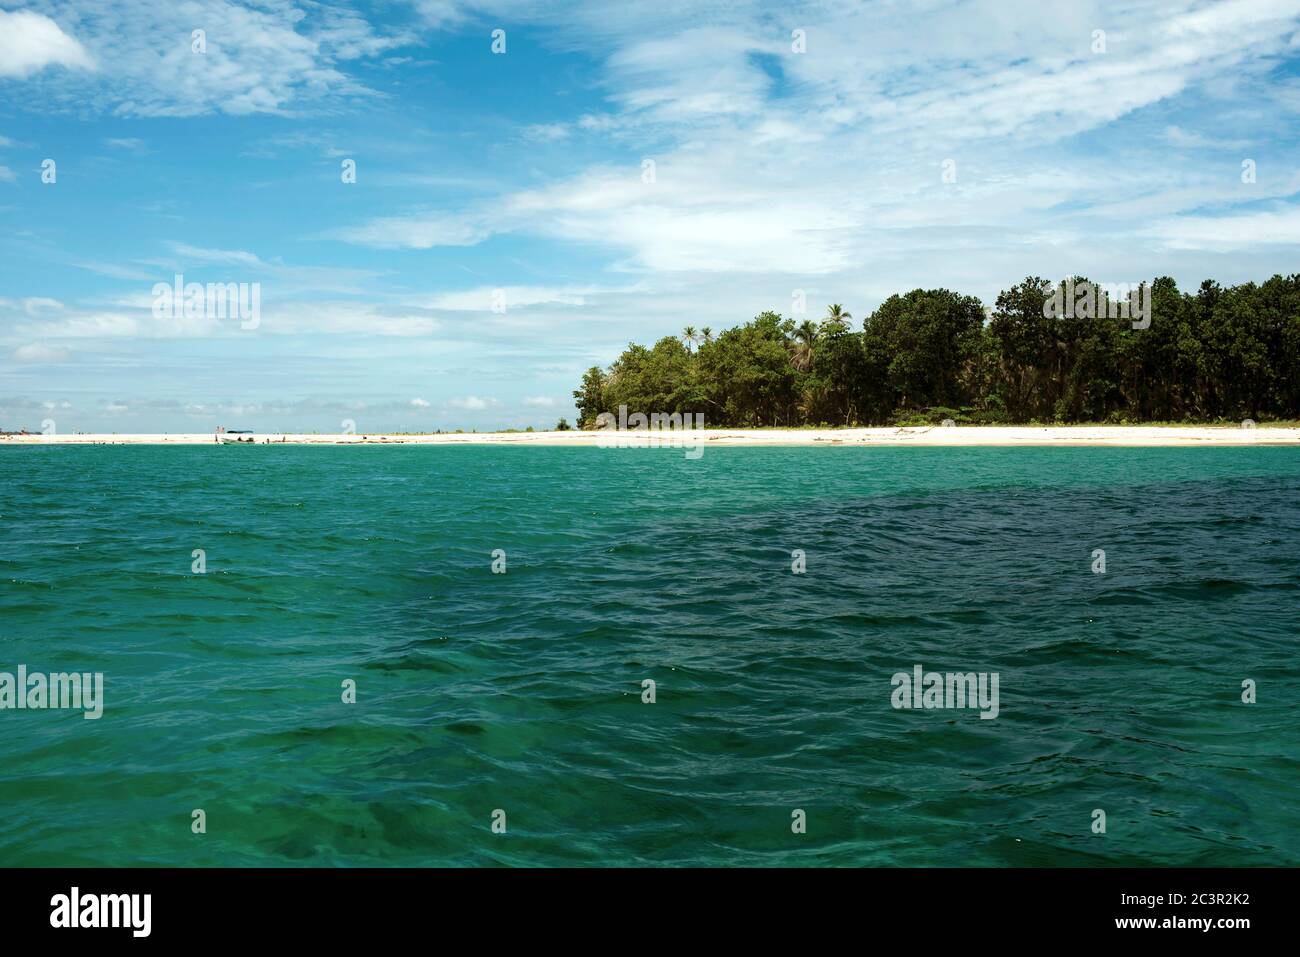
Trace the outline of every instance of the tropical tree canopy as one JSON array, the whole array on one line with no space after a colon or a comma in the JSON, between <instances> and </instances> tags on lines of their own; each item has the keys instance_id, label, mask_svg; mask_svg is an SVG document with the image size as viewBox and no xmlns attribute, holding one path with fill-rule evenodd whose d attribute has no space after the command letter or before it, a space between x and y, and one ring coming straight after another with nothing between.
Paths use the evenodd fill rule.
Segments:
<instances>
[{"instance_id":1,"label":"tropical tree canopy","mask_svg":"<svg viewBox=\"0 0 1300 957\"><path fill-rule=\"evenodd\" d=\"M700 413L715 426L870 425L945 418L984 423L1262 420L1300 417L1300 274L1226 287L1207 280L1194 292L1180 292L1174 280L1163 276L1145 288L1147 309L1141 318L1105 295L1076 309L1068 296L1091 285L1081 276L1059 284L1033 276L1001 292L987 311L979 299L943 289L917 290L888 298L853 331L851 314L840 304L831 304L822 323L792 320L770 311L720 333L688 327L680 337L665 337L650 348L631 343L608 369L589 368L575 394L580 428L594 428L599 412Z\"/></svg>"}]
</instances>

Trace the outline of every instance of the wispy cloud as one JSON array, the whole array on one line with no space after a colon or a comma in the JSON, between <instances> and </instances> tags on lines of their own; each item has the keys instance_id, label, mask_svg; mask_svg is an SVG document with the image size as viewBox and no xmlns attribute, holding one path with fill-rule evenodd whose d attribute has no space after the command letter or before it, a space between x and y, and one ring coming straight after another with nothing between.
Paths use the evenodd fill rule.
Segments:
<instances>
[{"instance_id":1,"label":"wispy cloud","mask_svg":"<svg viewBox=\"0 0 1300 957\"><path fill-rule=\"evenodd\" d=\"M244 266L256 269L266 269L266 265L256 254L246 251L203 248L180 242L169 242L169 246L174 254L183 260L194 263L215 263Z\"/></svg>"},{"instance_id":2,"label":"wispy cloud","mask_svg":"<svg viewBox=\"0 0 1300 957\"><path fill-rule=\"evenodd\" d=\"M27 77L50 63L97 71L106 81L93 86L81 77L69 75L56 80L54 105L65 100L124 116L192 116L215 112L230 114L286 113L341 96L364 97L375 94L345 71L344 65L411 43L412 37L402 31L376 32L368 21L351 11L316 4L306 9L276 0L255 8L226 0L197 0L181 5L157 4L141 0L120 0L112 4L84 4L66 0L38 0L55 18L76 22L78 39L71 38L48 16L27 10L5 15L6 27L0 30L0 75Z\"/></svg>"},{"instance_id":3,"label":"wispy cloud","mask_svg":"<svg viewBox=\"0 0 1300 957\"><path fill-rule=\"evenodd\" d=\"M565 10L572 23L558 28L575 45L584 30L612 48L604 64L616 115L584 114L577 126L627 136L633 129L661 144L620 166L603 165L463 207L379 216L332 233L335 238L375 247L424 249L473 245L507 234L616 249L625 267L655 275L705 273L834 276L885 257L929 256L937 237L925 231L960 224L986 231L971 251L987 257L998 236L1062 229L1061 205L1071 200L1068 182L1046 174L1046 164L1104 171L1089 204L1149 203L1156 194L1191 214L1201 202L1154 152L1164 143L1184 149L1242 149L1246 138L1222 134L1212 141L1170 122L1128 133L1131 155L1099 154L1080 138L1221 80L1256 84L1296 31L1300 5L1290 0L1253 4L1218 2L1171 18L1163 4L1138 0L1118 15L1099 6L1046 14L1025 4L975 3L935 10L922 44L910 7L805 10L805 53L793 52L788 29L775 28L764 6L745 3L699 27L688 16L649 18L624 10ZM525 136L556 135L568 127L547 124L525 127ZM950 162L954 180L940 179ZM970 37L982 38L973 57ZM963 243L951 228L946 241Z\"/></svg>"},{"instance_id":4,"label":"wispy cloud","mask_svg":"<svg viewBox=\"0 0 1300 957\"><path fill-rule=\"evenodd\" d=\"M137 154L143 154L149 152L149 148L145 142L139 138L127 137L121 138L106 138L104 141L105 145L112 149L121 150Z\"/></svg>"},{"instance_id":5,"label":"wispy cloud","mask_svg":"<svg viewBox=\"0 0 1300 957\"><path fill-rule=\"evenodd\" d=\"M328 231L325 236L348 242L380 248L401 248L428 249L441 246L470 246L478 244L497 231L489 222L490 217L471 214L449 214L438 211L428 211L404 215L378 217L359 225Z\"/></svg>"},{"instance_id":6,"label":"wispy cloud","mask_svg":"<svg viewBox=\"0 0 1300 957\"><path fill-rule=\"evenodd\" d=\"M1181 250L1203 249L1208 250L1225 250L1262 247L1271 245L1292 246L1300 245L1300 207L1289 206L1272 210L1216 216L1185 216L1159 223L1147 230L1147 234L1157 238L1172 249Z\"/></svg>"},{"instance_id":7,"label":"wispy cloud","mask_svg":"<svg viewBox=\"0 0 1300 957\"><path fill-rule=\"evenodd\" d=\"M566 139L570 134L570 129L562 123L548 123L546 124L534 124L524 127L523 134L525 139L537 142L555 142Z\"/></svg>"},{"instance_id":8,"label":"wispy cloud","mask_svg":"<svg viewBox=\"0 0 1300 957\"><path fill-rule=\"evenodd\" d=\"M70 352L62 348L49 346L39 343L29 343L15 349L10 356L13 361L24 364L52 364L66 362L70 357Z\"/></svg>"}]
</instances>

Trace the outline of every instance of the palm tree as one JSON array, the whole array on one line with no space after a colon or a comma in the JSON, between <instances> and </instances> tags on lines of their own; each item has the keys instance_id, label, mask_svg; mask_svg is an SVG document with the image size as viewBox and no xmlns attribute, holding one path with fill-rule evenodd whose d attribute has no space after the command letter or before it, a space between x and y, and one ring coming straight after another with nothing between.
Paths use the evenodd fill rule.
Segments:
<instances>
[{"instance_id":1,"label":"palm tree","mask_svg":"<svg viewBox=\"0 0 1300 957\"><path fill-rule=\"evenodd\" d=\"M829 305L827 316L822 325L823 331L830 334L847 331L852 317L851 313L844 309L841 304L837 303Z\"/></svg>"},{"instance_id":2,"label":"palm tree","mask_svg":"<svg viewBox=\"0 0 1300 957\"><path fill-rule=\"evenodd\" d=\"M687 346L688 352L691 346L699 339L694 326L688 326L684 328L680 338L683 343Z\"/></svg>"},{"instance_id":3,"label":"palm tree","mask_svg":"<svg viewBox=\"0 0 1300 957\"><path fill-rule=\"evenodd\" d=\"M802 372L807 372L811 366L815 347L820 335L818 328L810 320L806 320L794 330L794 335L790 345L791 351L791 361L795 368Z\"/></svg>"},{"instance_id":4,"label":"palm tree","mask_svg":"<svg viewBox=\"0 0 1300 957\"><path fill-rule=\"evenodd\" d=\"M706 326L702 328L701 333L702 341L705 343L711 343L713 340L713 336L711 328Z\"/></svg>"}]
</instances>

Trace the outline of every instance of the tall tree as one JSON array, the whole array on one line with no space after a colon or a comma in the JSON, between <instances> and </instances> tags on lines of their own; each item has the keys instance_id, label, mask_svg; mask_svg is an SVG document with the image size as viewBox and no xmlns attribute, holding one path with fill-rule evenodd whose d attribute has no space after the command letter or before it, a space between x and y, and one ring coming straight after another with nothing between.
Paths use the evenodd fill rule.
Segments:
<instances>
[{"instance_id":1,"label":"tall tree","mask_svg":"<svg viewBox=\"0 0 1300 957\"><path fill-rule=\"evenodd\" d=\"M893 406L907 410L936 406L951 407L968 401L967 384L961 378L970 357L976 349L984 315L982 304L974 297L962 296L944 289L924 290L917 289L904 296L891 296L867 320L864 326L866 347L892 396Z\"/></svg>"},{"instance_id":2,"label":"tall tree","mask_svg":"<svg viewBox=\"0 0 1300 957\"><path fill-rule=\"evenodd\" d=\"M822 323L822 330L829 335L847 331L850 327L852 316L840 303L828 305L827 315Z\"/></svg>"},{"instance_id":3,"label":"tall tree","mask_svg":"<svg viewBox=\"0 0 1300 957\"><path fill-rule=\"evenodd\" d=\"M603 394L606 377L599 367L593 366L584 374L580 388L573 393L578 414L577 425L578 429L595 429L597 416L606 410Z\"/></svg>"},{"instance_id":4,"label":"tall tree","mask_svg":"<svg viewBox=\"0 0 1300 957\"><path fill-rule=\"evenodd\" d=\"M813 359L814 350L819 337L819 331L816 325L809 320L805 320L794 330L791 342L791 360L796 369L802 372L807 372L811 367Z\"/></svg>"}]
</instances>

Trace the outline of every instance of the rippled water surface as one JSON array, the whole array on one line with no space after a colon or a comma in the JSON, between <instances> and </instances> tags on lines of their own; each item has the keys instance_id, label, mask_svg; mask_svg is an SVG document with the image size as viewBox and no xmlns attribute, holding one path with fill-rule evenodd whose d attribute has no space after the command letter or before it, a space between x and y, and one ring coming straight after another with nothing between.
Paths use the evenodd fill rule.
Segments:
<instances>
[{"instance_id":1,"label":"rippled water surface","mask_svg":"<svg viewBox=\"0 0 1300 957\"><path fill-rule=\"evenodd\" d=\"M71 711L0 710L0 865L397 865L450 864L1227 865L1300 864L1300 660L1300 449L713 448L694 462L677 451L553 447L16 447L0 450L0 671L103 671L107 707L98 722ZM913 668L1000 674L1000 715L983 721L976 710L893 710L891 676ZM207 834L191 834L191 809L206 810ZM792 810L807 812L807 834L791 833ZM1258 703L1241 702L1243 679L1257 682ZM207 574L191 573L193 549L206 551ZM507 574L491 573L493 549L506 551ZM644 678L657 682L657 703L641 703ZM1107 834L1091 833L1095 808L1107 812ZM341 702L343 680L356 680L357 703ZM491 833L493 810L506 811L507 833ZM1106 575L1091 572L1095 548L1106 550ZM794 549L806 552L806 574L791 573Z\"/></svg>"}]
</instances>

